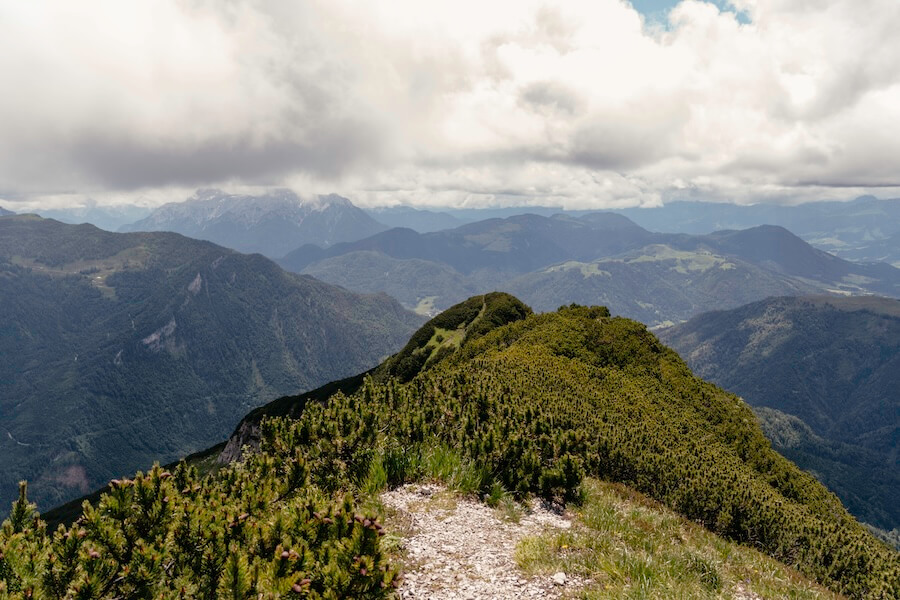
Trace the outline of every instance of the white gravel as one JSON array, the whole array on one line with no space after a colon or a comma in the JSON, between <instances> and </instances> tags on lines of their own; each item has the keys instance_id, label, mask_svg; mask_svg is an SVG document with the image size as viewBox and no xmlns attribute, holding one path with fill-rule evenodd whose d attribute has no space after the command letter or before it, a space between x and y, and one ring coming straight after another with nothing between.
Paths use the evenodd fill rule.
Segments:
<instances>
[{"instance_id":1,"label":"white gravel","mask_svg":"<svg viewBox=\"0 0 900 600\"><path fill-rule=\"evenodd\" d=\"M499 517L497 512L482 503L456 496L436 485L409 485L383 494L380 500L395 512L388 520L389 529L402 531L408 564L398 596L403 599L430 599L437 600L559 598L566 592L583 586L585 582L561 572L548 576L526 577L515 565L514 553L517 542L524 537L554 528L564 529L572 525L568 519L535 502L517 523Z\"/></svg>"}]
</instances>

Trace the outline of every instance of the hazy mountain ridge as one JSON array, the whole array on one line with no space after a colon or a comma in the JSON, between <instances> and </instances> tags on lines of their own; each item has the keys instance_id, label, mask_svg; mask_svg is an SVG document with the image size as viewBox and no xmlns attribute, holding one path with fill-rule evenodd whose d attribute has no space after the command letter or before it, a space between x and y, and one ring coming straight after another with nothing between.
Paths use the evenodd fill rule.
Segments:
<instances>
[{"instance_id":1,"label":"hazy mountain ridge","mask_svg":"<svg viewBox=\"0 0 900 600\"><path fill-rule=\"evenodd\" d=\"M6 209L2 207L0 207L0 217L10 215L14 215L15 213Z\"/></svg>"},{"instance_id":2,"label":"hazy mountain ridge","mask_svg":"<svg viewBox=\"0 0 900 600\"><path fill-rule=\"evenodd\" d=\"M571 302L602 302L614 312L652 324L681 321L706 310L736 306L774 295L796 295L820 293L900 295L900 271L888 265L851 263L816 249L782 227L763 226L741 231L723 231L705 235L652 233L615 213L590 213L578 217L525 215L475 222L450 230L421 234L409 229L392 229L359 241L323 248L306 244L278 261L288 270L307 273L360 292L382 291L400 299L406 307L432 311L444 308L470 294L501 288L521 297L537 310L546 311Z\"/></svg>"},{"instance_id":3,"label":"hazy mountain ridge","mask_svg":"<svg viewBox=\"0 0 900 600\"><path fill-rule=\"evenodd\" d=\"M302 272L353 290L372 292L384 292L400 301L403 305L423 314L435 314L434 300L440 298L442 303L459 301L474 294L479 289L490 289L490 283L478 284L473 276L467 277L446 264L419 259L396 259L376 251L364 250L352 252L332 258L326 258L307 267ZM424 296L426 290L430 295Z\"/></svg>"},{"instance_id":4,"label":"hazy mountain ridge","mask_svg":"<svg viewBox=\"0 0 900 600\"><path fill-rule=\"evenodd\" d=\"M704 234L723 229L744 229L766 224L783 226L816 247L846 259L868 262L878 261L900 266L900 199L882 199L866 196L847 202L811 202L792 206L773 204L737 205L733 204L685 201L671 202L661 207L621 209L617 210L647 228L657 231L676 233Z\"/></svg>"},{"instance_id":5,"label":"hazy mountain ridge","mask_svg":"<svg viewBox=\"0 0 900 600\"><path fill-rule=\"evenodd\" d=\"M6 457L0 475L2 504L13 498L15 482L24 477L33 481L33 494L45 508L155 459L169 460L204 447L221 438L247 410L270 399L363 370L400 347L419 320L386 296L360 296L309 277L285 273L269 260L170 233L114 234L87 225L71 226L29 215L0 220L0 291L5 316L0 339L4 361L0 368L0 401L2 405L0 444Z\"/></svg>"},{"instance_id":6,"label":"hazy mountain ridge","mask_svg":"<svg viewBox=\"0 0 900 600\"><path fill-rule=\"evenodd\" d=\"M759 413L770 434L778 424L782 433L771 437L776 447L803 467L812 470L834 489L857 515L873 525L889 530L900 527L900 512L894 499L900 496L900 457L897 452L900 424L900 300L871 297L845 298L774 298L731 310L703 314L684 324L660 332L661 338L681 353L697 373L742 396L749 404L786 413L784 420L771 411ZM809 431L788 422L791 416L798 418Z\"/></svg>"},{"instance_id":7,"label":"hazy mountain ridge","mask_svg":"<svg viewBox=\"0 0 900 600\"><path fill-rule=\"evenodd\" d=\"M900 267L900 199L878 199L871 197L862 197L848 202L815 202L796 205L763 204L745 205L692 201L674 201L659 207L614 209L610 211L627 217L646 229L663 233L701 235L723 230L746 229L763 225L774 225L784 227L815 247L845 259L861 262L886 262ZM559 207L525 206L502 208L463 209L449 207L437 210L422 209L407 205L369 207L362 211L387 228L409 228L423 234L458 227L467 223L530 214L551 217L557 214L576 219L596 211L586 210L564 210ZM108 230L132 231L131 226L139 215L142 219L151 209L134 205L105 206L90 204L82 207L40 211L42 215L69 223L91 223ZM279 257L300 246L295 237L286 251L271 257ZM347 241L364 237L354 233L347 236ZM275 190L270 194L277 196L285 190ZM318 244L322 241L300 240ZM198 195L210 192L202 189Z\"/></svg>"},{"instance_id":8,"label":"hazy mountain ridge","mask_svg":"<svg viewBox=\"0 0 900 600\"><path fill-rule=\"evenodd\" d=\"M87 202L85 205L67 208L39 210L35 211L43 217L57 220L69 224L82 224L87 223L108 231L114 232L141 219L145 218L153 211L149 207L130 204L112 205L100 205L95 202Z\"/></svg>"},{"instance_id":9,"label":"hazy mountain ridge","mask_svg":"<svg viewBox=\"0 0 900 600\"><path fill-rule=\"evenodd\" d=\"M307 242L324 246L365 237L387 229L347 199L334 194L302 199L290 190L282 189L255 196L225 193L220 190L201 190L185 202L165 204L143 219L119 229L123 232L148 231L173 231L193 238L206 240L247 253L258 252L275 259Z\"/></svg>"},{"instance_id":10,"label":"hazy mountain ridge","mask_svg":"<svg viewBox=\"0 0 900 600\"><path fill-rule=\"evenodd\" d=\"M470 220L459 218L448 212L419 209L406 205L388 207L377 207L365 209L367 213L377 221L384 224L390 228L395 228L399 227L412 229L420 233L425 233L458 227Z\"/></svg>"}]
</instances>

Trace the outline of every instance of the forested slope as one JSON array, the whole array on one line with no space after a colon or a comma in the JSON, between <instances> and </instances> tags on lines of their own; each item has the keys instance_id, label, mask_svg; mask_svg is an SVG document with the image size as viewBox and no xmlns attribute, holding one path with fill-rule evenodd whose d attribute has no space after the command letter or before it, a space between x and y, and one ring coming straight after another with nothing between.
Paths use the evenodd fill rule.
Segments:
<instances>
[{"instance_id":1,"label":"forested slope","mask_svg":"<svg viewBox=\"0 0 900 600\"><path fill-rule=\"evenodd\" d=\"M267 401L370 368L401 346L421 321L387 296L361 296L314 279L287 273L260 255L246 255L171 233L112 234L88 225L75 226L30 216L0 218L0 424L0 515L5 515L20 479L28 479L40 507L46 509L158 460L168 462L221 441L243 414Z\"/></svg>"},{"instance_id":2,"label":"forested slope","mask_svg":"<svg viewBox=\"0 0 900 600\"><path fill-rule=\"evenodd\" d=\"M683 324L660 332L660 336L681 354L696 373L742 396L751 406L769 409L757 412L776 448L803 468L813 472L841 497L850 510L868 524L891 531L900 527L900 457L897 453L900 425L900 300L871 297L851 298L819 297L795 298L772 298L734 309L703 314Z\"/></svg>"}]
</instances>

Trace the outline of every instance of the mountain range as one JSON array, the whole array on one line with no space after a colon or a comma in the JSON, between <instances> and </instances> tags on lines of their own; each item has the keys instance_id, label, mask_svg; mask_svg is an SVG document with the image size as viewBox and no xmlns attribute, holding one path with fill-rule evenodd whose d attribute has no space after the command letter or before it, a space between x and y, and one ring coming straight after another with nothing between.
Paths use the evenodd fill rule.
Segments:
<instances>
[{"instance_id":1,"label":"mountain range","mask_svg":"<svg viewBox=\"0 0 900 600\"><path fill-rule=\"evenodd\" d=\"M681 321L706 310L735 306L770 296L819 293L900 295L900 270L882 263L854 263L816 249L782 227L770 226L700 235L654 233L642 228L627 218L613 213L589 213L580 217L525 215L479 221L449 230L421 234L409 229L395 228L364 239L323 248L308 243L277 261L287 270L309 274L356 291L388 293L418 312L433 314L470 294L499 289L514 293L539 311L551 310L563 304L602 302L612 311L654 325Z\"/></svg>"},{"instance_id":2,"label":"mountain range","mask_svg":"<svg viewBox=\"0 0 900 600\"><path fill-rule=\"evenodd\" d=\"M0 217L15 214L14 212L8 210L3 208L4 207L0 207Z\"/></svg>"},{"instance_id":3,"label":"mountain range","mask_svg":"<svg viewBox=\"0 0 900 600\"><path fill-rule=\"evenodd\" d=\"M387 229L345 198L334 194L302 199L289 189L274 190L261 195L226 194L219 189L200 190L186 201L166 204L158 208L145 218L119 229L123 232L148 231L173 231L193 238L207 240L246 253L260 253L271 258L279 258L306 242L326 246L341 242L357 240Z\"/></svg>"},{"instance_id":4,"label":"mountain range","mask_svg":"<svg viewBox=\"0 0 900 600\"><path fill-rule=\"evenodd\" d=\"M92 202L80 207L42 210L40 215L69 223L91 223L110 231L171 230L197 237L208 235L212 241L229 247L228 235L232 235L242 251L254 251L261 247L269 257L278 258L304 244L330 245L338 241L353 241L387 228L404 227L423 233L455 228L472 222L530 214L550 217L560 213L575 219L594 211L563 209L559 207L529 206L498 208L465 209L449 207L431 210L405 205L373 207L361 210L344 198L346 230L335 219L325 227L336 227L321 236L311 228L296 230L271 223L258 225L263 229L255 242L239 223L252 220L254 215L272 209L281 218L300 222L303 217L280 205L280 196L293 196L291 203L318 203L323 198L341 198L333 194L302 201L286 190L275 190L257 195L230 195L216 190L199 190L191 200L195 202L208 194L230 198L228 213L209 219L198 204L196 209L182 208L183 213L155 218L139 224L134 223L148 216L150 209L135 205L102 206ZM614 210L648 230L666 233L708 234L714 231L744 229L765 225L783 226L817 248L849 260L864 262L885 262L900 267L900 199L881 199L866 196L845 202L814 202L796 205L765 204L743 205L694 201L674 201L658 207L637 207ZM283 243L273 248L261 241L267 236L275 236ZM382 226L380 230L359 215L362 211ZM182 217L194 223L188 231Z\"/></svg>"},{"instance_id":5,"label":"mountain range","mask_svg":"<svg viewBox=\"0 0 900 600\"><path fill-rule=\"evenodd\" d=\"M696 373L736 393L753 406L775 448L800 466L811 471L841 498L845 505L862 520L884 530L900 529L900 456L898 452L900 428L900 300L872 297L806 297L802 298L772 298L727 311L705 313L675 327L660 331L661 339L678 351Z\"/></svg>"},{"instance_id":6,"label":"mountain range","mask_svg":"<svg viewBox=\"0 0 900 600\"><path fill-rule=\"evenodd\" d=\"M900 199L880 199L870 196L864 196L848 202L815 202L796 205L763 204L747 205L701 202L672 202L660 207L622 209L618 211L645 227L660 232L702 234L725 229L744 229L766 224L783 226L814 246L849 260L886 262L900 267Z\"/></svg>"},{"instance_id":7,"label":"mountain range","mask_svg":"<svg viewBox=\"0 0 900 600\"><path fill-rule=\"evenodd\" d=\"M246 411L273 398L306 389L369 368L402 345L421 320L385 295L362 296L308 277L287 273L261 255L247 255L172 233L110 233L88 225L71 225L27 215L0 218L0 356L0 445L4 458L0 466L0 505L8 507L19 479L30 479L32 494L42 507L51 506L158 459L166 461L206 447L222 438Z\"/></svg>"}]
</instances>

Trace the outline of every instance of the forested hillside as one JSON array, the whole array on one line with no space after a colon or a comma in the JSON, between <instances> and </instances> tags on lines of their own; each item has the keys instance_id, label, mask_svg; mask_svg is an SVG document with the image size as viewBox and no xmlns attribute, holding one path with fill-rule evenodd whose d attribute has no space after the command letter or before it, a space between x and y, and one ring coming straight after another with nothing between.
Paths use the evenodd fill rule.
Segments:
<instances>
[{"instance_id":1,"label":"forested hillside","mask_svg":"<svg viewBox=\"0 0 900 600\"><path fill-rule=\"evenodd\" d=\"M662 338L680 352L696 373L738 394L753 406L767 409L757 412L775 447L803 468L810 470L839 495L852 512L869 524L888 530L900 528L900 468L897 451L900 417L900 300L872 297L850 298L815 297L811 298L773 298L728 311L708 313L660 333Z\"/></svg>"},{"instance_id":2,"label":"forested hillside","mask_svg":"<svg viewBox=\"0 0 900 600\"><path fill-rule=\"evenodd\" d=\"M286 273L261 255L250 256L173 234L114 234L86 225L76 227L28 215L0 219L0 356L0 497L4 514L21 478L31 480L32 496L44 510L157 460L170 461L220 441L247 411L270 400L367 369L398 349L421 321L386 296L360 296L310 278Z\"/></svg>"},{"instance_id":3,"label":"forested hillside","mask_svg":"<svg viewBox=\"0 0 900 600\"><path fill-rule=\"evenodd\" d=\"M112 492L70 529L50 536L31 522L24 500L3 530L2 547L6 581L20 589L90 590L111 596L166 595L183 588L186 597L308 595L312 597L384 597L396 583L395 566L386 564L381 524L368 512L353 508L351 498L331 504L327 497L348 492L364 502L371 492L436 473L435 459L482 497L536 496L577 505L585 476L626 483L724 537L749 544L852 598L895 598L900 592L900 558L857 523L822 485L771 449L747 406L736 397L693 376L683 361L637 322L611 317L604 307L572 307L537 316L510 295L494 294L464 302L423 327L402 351L367 376L346 383L325 401L313 396L293 399L294 417L261 418L256 436L258 451L204 479L184 465L171 474L158 469L136 479L112 482ZM292 414L292 399L283 399L271 414Z\"/></svg>"}]
</instances>

